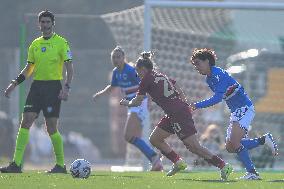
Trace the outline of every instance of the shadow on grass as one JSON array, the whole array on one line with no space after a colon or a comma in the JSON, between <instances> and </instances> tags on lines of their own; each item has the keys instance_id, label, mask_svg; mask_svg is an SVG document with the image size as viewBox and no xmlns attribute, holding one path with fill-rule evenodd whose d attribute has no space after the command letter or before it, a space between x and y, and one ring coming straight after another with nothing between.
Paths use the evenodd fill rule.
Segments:
<instances>
[{"instance_id":1,"label":"shadow on grass","mask_svg":"<svg viewBox=\"0 0 284 189\"><path fill-rule=\"evenodd\" d=\"M129 178L133 179L138 178L143 178L143 176L130 176L126 175L116 176L118 175L114 176L115 175L102 174L98 175L94 174L95 175L90 175L90 177L108 177L123 178Z\"/></svg>"},{"instance_id":2,"label":"shadow on grass","mask_svg":"<svg viewBox=\"0 0 284 189\"><path fill-rule=\"evenodd\" d=\"M193 179L187 178L189 179L177 179L180 180L189 181L204 182L220 183L225 183L238 182L235 180L230 180L224 181L220 180L208 179Z\"/></svg>"},{"instance_id":3,"label":"shadow on grass","mask_svg":"<svg viewBox=\"0 0 284 189\"><path fill-rule=\"evenodd\" d=\"M283 182L284 184L284 179L280 179L282 180L269 180L266 182Z\"/></svg>"}]
</instances>

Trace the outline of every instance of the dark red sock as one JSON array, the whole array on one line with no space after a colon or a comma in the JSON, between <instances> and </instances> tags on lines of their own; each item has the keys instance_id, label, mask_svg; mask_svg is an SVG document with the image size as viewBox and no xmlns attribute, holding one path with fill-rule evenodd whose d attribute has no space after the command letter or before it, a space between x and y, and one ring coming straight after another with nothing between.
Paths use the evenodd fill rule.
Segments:
<instances>
[{"instance_id":1,"label":"dark red sock","mask_svg":"<svg viewBox=\"0 0 284 189\"><path fill-rule=\"evenodd\" d=\"M176 163L180 158L181 157L172 150L170 153L166 154L163 152L161 153L174 163Z\"/></svg>"},{"instance_id":2,"label":"dark red sock","mask_svg":"<svg viewBox=\"0 0 284 189\"><path fill-rule=\"evenodd\" d=\"M206 161L219 168L220 169L222 169L225 165L225 164L224 160L219 157L215 155L210 159L205 159Z\"/></svg>"}]
</instances>

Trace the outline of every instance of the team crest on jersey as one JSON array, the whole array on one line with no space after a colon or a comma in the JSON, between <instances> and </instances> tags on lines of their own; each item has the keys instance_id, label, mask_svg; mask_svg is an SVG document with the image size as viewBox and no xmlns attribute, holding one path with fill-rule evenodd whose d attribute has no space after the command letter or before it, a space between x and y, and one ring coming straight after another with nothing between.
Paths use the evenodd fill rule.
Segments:
<instances>
[{"instance_id":1,"label":"team crest on jersey","mask_svg":"<svg viewBox=\"0 0 284 189\"><path fill-rule=\"evenodd\" d=\"M67 50L67 55L68 59L72 59L72 54L70 50Z\"/></svg>"},{"instance_id":2,"label":"team crest on jersey","mask_svg":"<svg viewBox=\"0 0 284 189\"><path fill-rule=\"evenodd\" d=\"M47 51L46 50L46 47L42 47L41 50L43 52Z\"/></svg>"}]
</instances>

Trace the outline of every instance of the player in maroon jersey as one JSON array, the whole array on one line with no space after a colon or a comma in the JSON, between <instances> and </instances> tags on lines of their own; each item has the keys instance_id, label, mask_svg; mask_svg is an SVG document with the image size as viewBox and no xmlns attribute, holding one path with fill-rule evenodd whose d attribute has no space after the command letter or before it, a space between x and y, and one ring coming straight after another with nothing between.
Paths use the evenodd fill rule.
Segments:
<instances>
[{"instance_id":1,"label":"player in maroon jersey","mask_svg":"<svg viewBox=\"0 0 284 189\"><path fill-rule=\"evenodd\" d=\"M153 63L151 58L152 54L151 52L142 52L136 63L135 68L141 80L138 91L135 98L130 101L125 99L120 100L120 104L131 107L135 106L139 106L142 102L147 92L155 103L163 109L166 115L162 118L151 134L150 139L151 144L160 150L163 155L173 162L173 167L167 174L167 176L171 176L178 172L178 171L186 169L187 165L183 159L169 146L165 140L167 138L172 134L176 134L190 152L198 155L221 170L221 179L226 180L232 171L232 167L230 164L226 164L222 159L208 151L205 147L201 146L197 138L197 133L189 106L182 90L177 84L175 80L170 79L164 74L160 73L154 69Z\"/></svg>"}]
</instances>

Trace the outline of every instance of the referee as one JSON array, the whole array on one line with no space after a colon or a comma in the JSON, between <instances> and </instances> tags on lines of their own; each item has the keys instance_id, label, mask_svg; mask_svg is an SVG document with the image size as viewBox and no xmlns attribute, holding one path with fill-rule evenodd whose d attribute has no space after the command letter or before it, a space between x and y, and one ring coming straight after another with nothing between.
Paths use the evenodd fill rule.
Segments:
<instances>
[{"instance_id":1,"label":"referee","mask_svg":"<svg viewBox=\"0 0 284 189\"><path fill-rule=\"evenodd\" d=\"M70 90L70 86L73 76L73 72L72 55L67 40L55 33L54 34L55 19L54 14L47 10L38 13L38 17L39 27L43 35L33 41L28 50L28 54L27 63L25 67L17 77L13 80L11 82L5 91L5 96L9 98L10 95L14 88L21 83L33 73L33 81L25 103L24 110L17 137L13 160L7 167L1 167L0 170L3 173L21 173L22 169L23 157L26 146L29 140L29 130L42 109L45 120L47 131L51 139L56 159L56 165L47 173L67 173L65 164L64 163L64 153L62 137L57 128L60 111L61 100L67 101ZM63 87L61 84L63 69L63 65L65 65L66 71L66 78Z\"/></svg>"}]
</instances>

